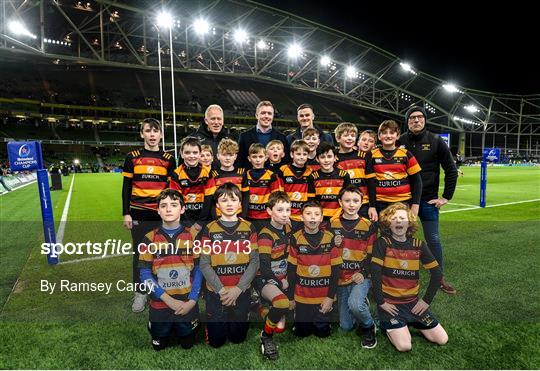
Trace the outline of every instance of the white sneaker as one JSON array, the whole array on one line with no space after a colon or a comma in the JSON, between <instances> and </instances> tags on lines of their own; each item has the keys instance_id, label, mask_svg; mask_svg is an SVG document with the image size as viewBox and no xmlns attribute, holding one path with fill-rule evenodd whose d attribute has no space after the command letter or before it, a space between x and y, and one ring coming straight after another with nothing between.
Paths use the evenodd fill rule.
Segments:
<instances>
[{"instance_id":1,"label":"white sneaker","mask_svg":"<svg viewBox=\"0 0 540 371\"><path fill-rule=\"evenodd\" d=\"M142 293L136 292L134 297L133 299L132 308L132 312L137 313L144 311L146 302L147 300L147 295Z\"/></svg>"}]
</instances>

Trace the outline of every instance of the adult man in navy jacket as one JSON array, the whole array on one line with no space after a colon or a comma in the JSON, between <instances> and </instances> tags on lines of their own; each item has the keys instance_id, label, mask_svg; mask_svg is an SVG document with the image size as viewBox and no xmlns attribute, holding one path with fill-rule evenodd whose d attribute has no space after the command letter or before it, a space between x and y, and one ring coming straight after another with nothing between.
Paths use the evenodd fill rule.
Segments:
<instances>
[{"instance_id":1,"label":"adult man in navy jacket","mask_svg":"<svg viewBox=\"0 0 540 371\"><path fill-rule=\"evenodd\" d=\"M314 113L313 108L310 104L301 104L297 109L297 118L299 125L298 129L293 133L288 135L287 138L289 145L295 140L299 139L303 139L303 133L306 129L311 128L315 128L319 133L320 142L326 142L332 145L335 144L331 135L325 132L319 127L313 123L315 117Z\"/></svg>"},{"instance_id":2,"label":"adult man in navy jacket","mask_svg":"<svg viewBox=\"0 0 540 371\"><path fill-rule=\"evenodd\" d=\"M256 112L257 124L252 128L240 134L239 141L239 153L235 165L237 167L251 168L251 164L248 160L249 148L252 143L261 143L264 147L272 140L279 140L283 143L285 151L285 156L284 160L286 164L290 159L289 148L289 144L285 135L277 129L272 127L272 124L274 116L274 107L270 101L260 101L256 108Z\"/></svg>"}]
</instances>

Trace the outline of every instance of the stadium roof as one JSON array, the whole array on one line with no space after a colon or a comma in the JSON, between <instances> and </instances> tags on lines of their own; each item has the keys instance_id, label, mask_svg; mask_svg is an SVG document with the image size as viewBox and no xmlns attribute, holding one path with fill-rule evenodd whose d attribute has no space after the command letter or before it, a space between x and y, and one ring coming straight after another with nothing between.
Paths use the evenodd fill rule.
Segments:
<instances>
[{"instance_id":1,"label":"stadium roof","mask_svg":"<svg viewBox=\"0 0 540 371\"><path fill-rule=\"evenodd\" d=\"M169 37L172 38L174 68L197 73L234 74L286 84L302 90L316 92L400 119L411 105L423 105L429 113L429 123L454 130L515 134L519 133L540 134L540 94L532 95L496 94L452 85L452 81L445 81L408 66L407 62L376 46L341 32L286 12L250 1L221 0L215 1L169 1L163 9L158 1L97 0L79 1L71 0L14 1L2 2L0 13L0 53L22 53L40 56L47 62L92 64L134 68L156 69L158 65L158 32L161 51L161 64L168 69L170 65ZM156 17L162 11L170 12L172 19L171 35L168 28L158 27ZM200 33L201 21L207 21L207 33ZM12 21L19 21L18 28L13 28Z\"/></svg>"}]
</instances>

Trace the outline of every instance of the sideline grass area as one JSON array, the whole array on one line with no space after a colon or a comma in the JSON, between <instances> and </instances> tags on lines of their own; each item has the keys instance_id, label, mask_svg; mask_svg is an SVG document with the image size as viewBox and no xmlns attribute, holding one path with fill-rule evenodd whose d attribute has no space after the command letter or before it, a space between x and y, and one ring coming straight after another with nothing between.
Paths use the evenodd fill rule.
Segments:
<instances>
[{"instance_id":1,"label":"sideline grass area","mask_svg":"<svg viewBox=\"0 0 540 371\"><path fill-rule=\"evenodd\" d=\"M538 289L540 254L537 247L540 227L540 201L442 214L441 225L446 258L446 276L460 291L454 298L438 293L432 306L433 311L449 333L450 341L445 347L432 346L419 336L414 336L412 353L402 355L393 350L385 336L378 334L379 345L373 350L361 349L357 335L336 329L329 339L296 339L288 332L276 337L280 348L280 360L272 363L261 359L258 341L259 327L252 326L247 342L241 345L227 345L217 351L200 342L190 351L171 349L156 353L151 349L146 329L147 313L133 314L130 310L131 293L114 290L108 295L101 293L56 293L52 295L40 292L40 280L58 281L62 279L91 282L130 281L131 257L119 257L49 267L39 248L42 236L36 186L31 186L0 197L0 219L2 224L0 252L3 268L0 272L0 327L0 368L181 368L185 369L310 368L356 369L361 368L540 368L540 303ZM76 174L64 242L104 241L107 237L129 241L129 234L121 226L120 178L119 174ZM540 168L489 168L488 205L536 199L540 198ZM464 168L465 177L459 179L456 195L445 211L478 204L478 168ZM60 218L69 187L70 178L64 178L64 191L52 193L57 225ZM89 257L77 256L61 260ZM18 277L18 281L11 295L11 290Z\"/></svg>"}]
</instances>

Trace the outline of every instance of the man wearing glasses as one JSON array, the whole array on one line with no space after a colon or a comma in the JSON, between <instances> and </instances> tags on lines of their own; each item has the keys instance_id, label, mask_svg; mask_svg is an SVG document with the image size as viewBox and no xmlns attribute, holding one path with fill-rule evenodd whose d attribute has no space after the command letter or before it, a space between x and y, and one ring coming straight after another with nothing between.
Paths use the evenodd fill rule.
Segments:
<instances>
[{"instance_id":1,"label":"man wearing glasses","mask_svg":"<svg viewBox=\"0 0 540 371\"><path fill-rule=\"evenodd\" d=\"M457 169L449 148L441 137L425 129L426 117L426 112L424 108L419 106L413 106L405 113L405 121L409 128L400 138L400 143L413 153L421 168L420 174L423 186L421 200L418 215L422 223L425 237L428 245L439 265L443 270L443 253L439 233L439 209L451 199L455 190L458 174ZM441 291L452 295L458 292L443 278L441 282ZM441 198L438 194L440 171L441 166L444 171L444 189Z\"/></svg>"}]
</instances>

